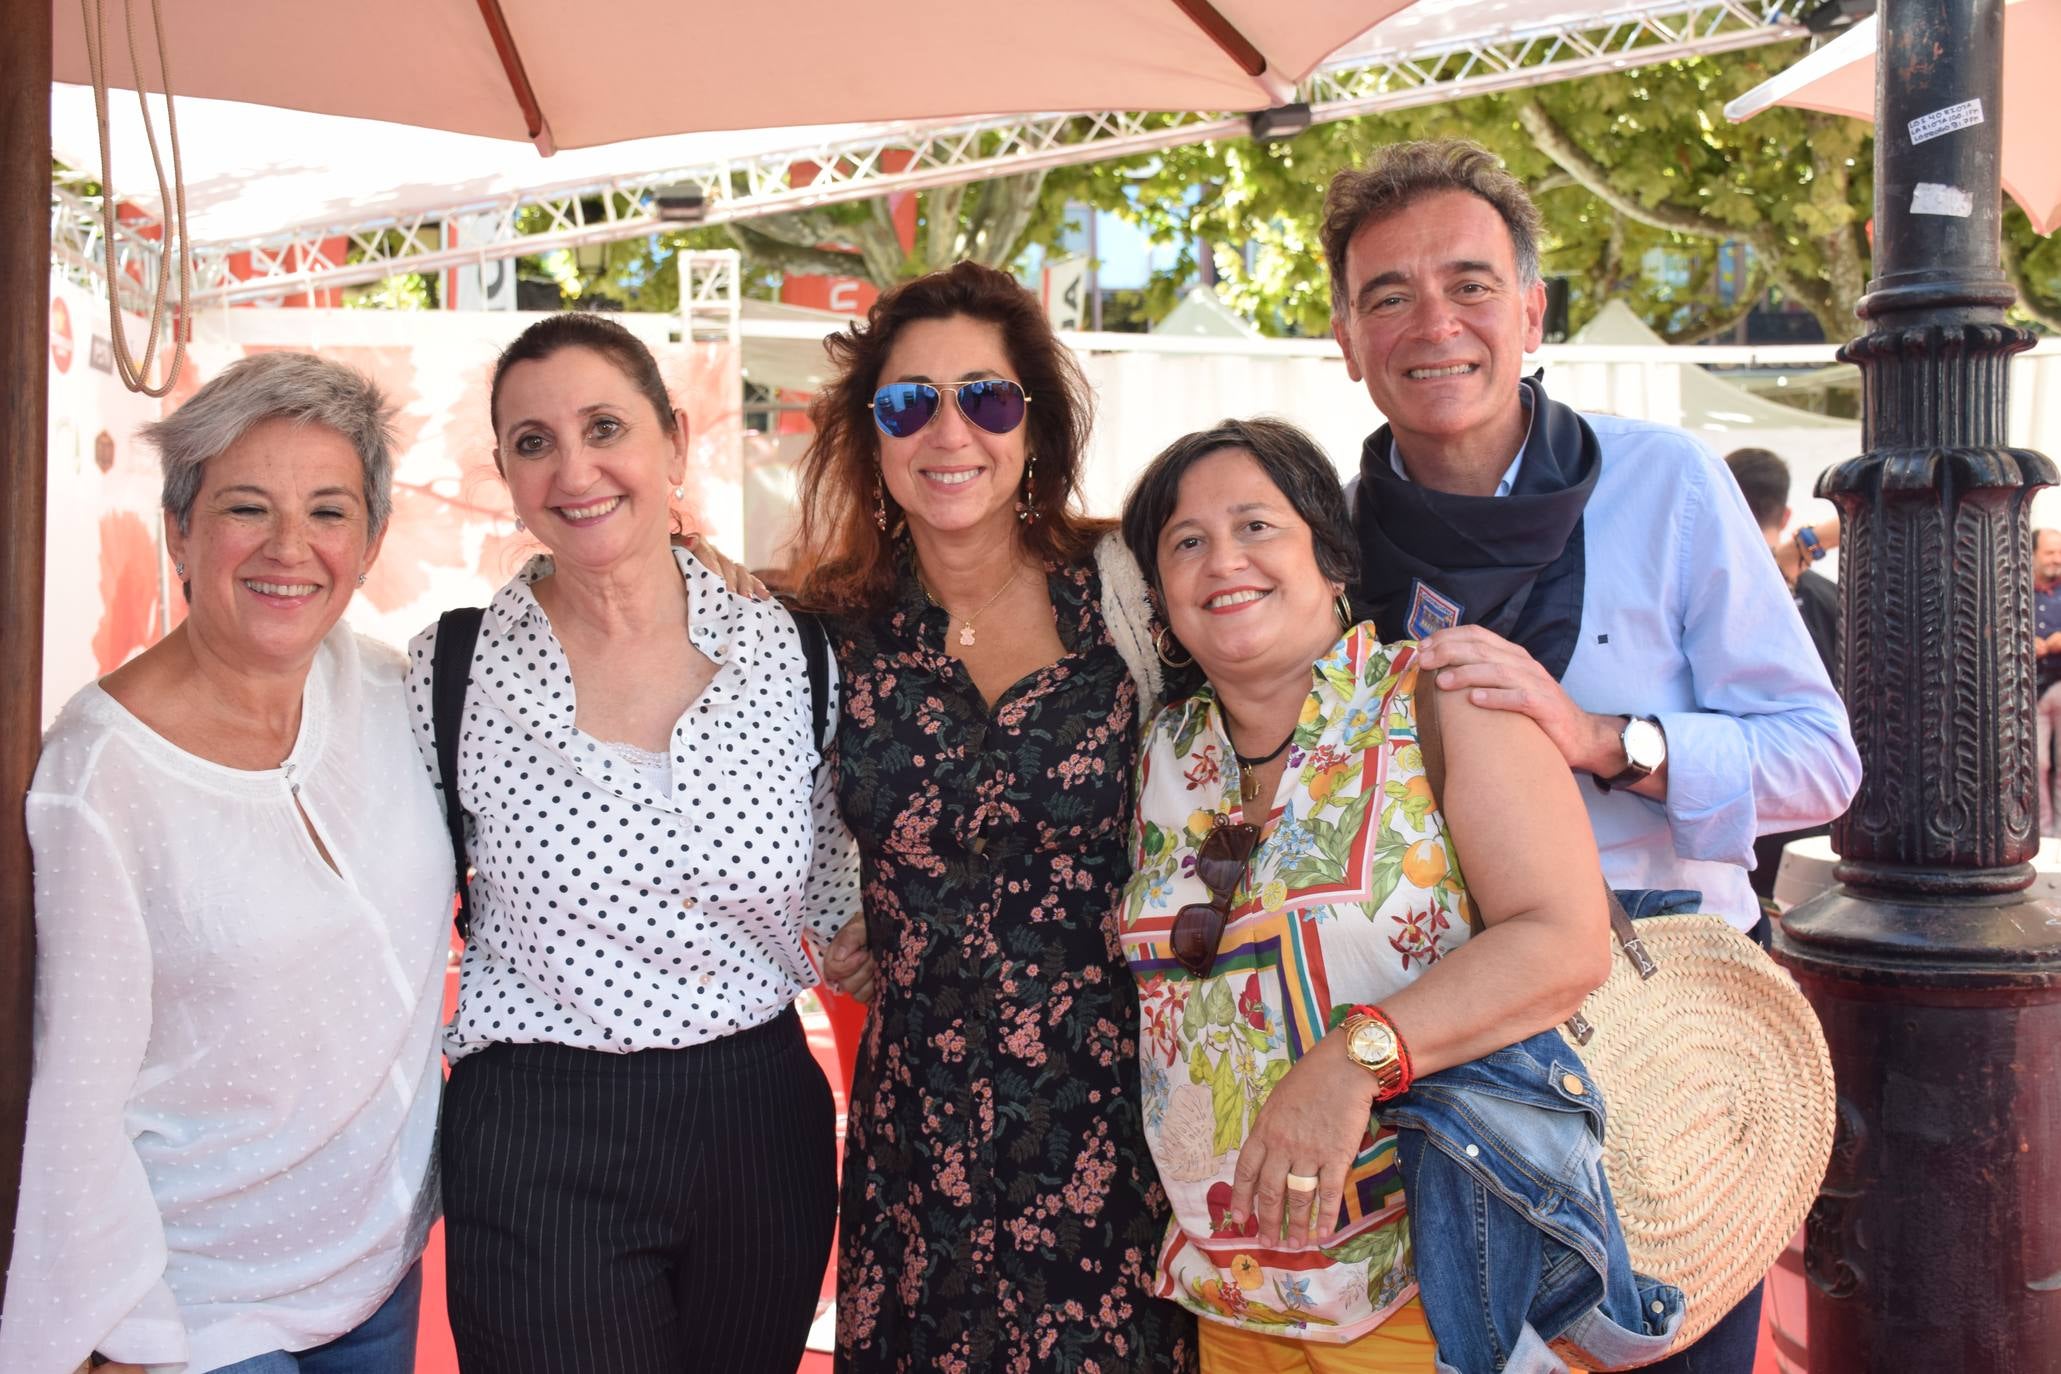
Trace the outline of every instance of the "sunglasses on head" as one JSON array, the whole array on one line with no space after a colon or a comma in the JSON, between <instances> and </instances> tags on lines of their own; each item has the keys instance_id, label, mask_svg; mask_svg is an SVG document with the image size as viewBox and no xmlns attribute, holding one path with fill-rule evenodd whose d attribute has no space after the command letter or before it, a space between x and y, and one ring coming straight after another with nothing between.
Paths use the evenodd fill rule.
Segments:
<instances>
[{"instance_id":1,"label":"sunglasses on head","mask_svg":"<svg viewBox=\"0 0 2061 1374\"><path fill-rule=\"evenodd\" d=\"M941 393L950 390L965 421L993 435L1007 434L1023 423L1030 397L1017 382L1004 379L981 379L953 384L902 382L881 386L869 404L879 430L892 437L907 438L917 433L937 415L942 403Z\"/></svg>"},{"instance_id":2,"label":"sunglasses on head","mask_svg":"<svg viewBox=\"0 0 2061 1374\"><path fill-rule=\"evenodd\" d=\"M1229 911L1235 892L1244 881L1259 832L1255 824L1226 822L1219 814L1199 849L1193 867L1212 898L1208 903L1190 903L1178 909L1172 929L1171 947L1178 961L1198 979L1210 975L1229 917Z\"/></svg>"}]
</instances>

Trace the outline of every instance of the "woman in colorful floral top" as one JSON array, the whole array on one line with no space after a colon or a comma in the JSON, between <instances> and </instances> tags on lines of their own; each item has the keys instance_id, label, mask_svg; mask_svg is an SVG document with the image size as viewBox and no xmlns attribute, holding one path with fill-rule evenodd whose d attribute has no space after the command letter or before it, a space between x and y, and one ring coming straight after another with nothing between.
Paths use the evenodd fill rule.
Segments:
<instances>
[{"instance_id":1,"label":"woman in colorful floral top","mask_svg":"<svg viewBox=\"0 0 2061 1374\"><path fill-rule=\"evenodd\" d=\"M966 263L883 295L864 325L828 341L839 375L813 408L817 436L801 472L806 596L829 611L845 695L833 763L840 808L861 849L862 894L879 973L851 1093L840 1224L837 1367L844 1371L1177 1371L1195 1366L1193 1318L1150 1292L1152 1257L1169 1220L1138 1112L1136 993L1117 944L1116 903L1129 872L1130 789L1142 706L1158 694L1144 584L1122 543L1073 508L1089 406L1085 384L1034 298L1004 273Z\"/></svg>"},{"instance_id":2,"label":"woman in colorful floral top","mask_svg":"<svg viewBox=\"0 0 2061 1374\"><path fill-rule=\"evenodd\" d=\"M1204 1370L1429 1371L1434 1351L1418 1302L1392 1134L1373 1126L1372 1109L1420 1075L1476 1058L1563 1021L1608 973L1607 920L1593 842L1568 770L1530 719L1440 694L1447 795L1434 797L1418 736L1412 644L1385 644L1343 612L1357 552L1333 468L1305 435L1280 422L1247 421L1182 439L1153 461L1127 504L1123 532L1160 597L1170 628L1210 681L1154 718L1142 747L1134 867L1122 909L1122 939L1140 990L1146 1128L1176 1215L1159 1255L1158 1289L1202 1316ZM1462 893L1471 893L1484 928L1470 937Z\"/></svg>"}]
</instances>

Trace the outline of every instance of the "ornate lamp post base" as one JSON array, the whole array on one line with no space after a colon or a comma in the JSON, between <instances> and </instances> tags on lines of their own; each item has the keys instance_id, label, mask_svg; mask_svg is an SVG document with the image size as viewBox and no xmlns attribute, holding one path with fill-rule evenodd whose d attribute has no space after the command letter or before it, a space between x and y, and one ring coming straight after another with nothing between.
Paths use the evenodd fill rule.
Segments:
<instances>
[{"instance_id":1,"label":"ornate lamp post base","mask_svg":"<svg viewBox=\"0 0 2061 1374\"><path fill-rule=\"evenodd\" d=\"M2025 897L2038 847L2030 495L2057 475L2041 455L2004 446L2007 361L2032 341L2002 318L2014 295L1998 268L2002 0L1882 0L1877 65L1876 276L1859 310L1873 331L1841 351L1863 371L1865 455L1826 472L1817 490L1841 507L1844 691L1865 773L1859 796L1835 829L1841 887L1788 913L1776 945L1824 1022L1839 1088L1839 1131L1827 1180L1806 1228L1810 1365L1815 1374L1930 1369L1977 1372L2061 1370L2061 906ZM1939 137L1933 115L1973 109L1980 121Z\"/></svg>"}]
</instances>

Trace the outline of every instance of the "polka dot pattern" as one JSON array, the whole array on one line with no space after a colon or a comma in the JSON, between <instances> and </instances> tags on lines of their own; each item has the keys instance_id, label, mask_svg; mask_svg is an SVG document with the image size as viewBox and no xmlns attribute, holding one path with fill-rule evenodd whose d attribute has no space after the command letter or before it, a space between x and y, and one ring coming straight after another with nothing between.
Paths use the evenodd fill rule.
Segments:
<instances>
[{"instance_id":1,"label":"polka dot pattern","mask_svg":"<svg viewBox=\"0 0 2061 1374\"><path fill-rule=\"evenodd\" d=\"M549 1043L616 1052L687 1046L770 1020L818 980L802 943L824 941L858 910L856 852L840 819L814 727L799 630L782 605L740 598L682 550L677 555L688 592L690 639L718 670L676 723L664 769L586 734L575 723L576 690L563 650L530 586L552 566L540 556L497 593L482 621L463 718L458 787L468 822L473 930L462 964L460 1002L444 1046L453 1061L494 1042ZM431 705L435 626L411 643L409 712L423 753L434 773L435 743Z\"/></svg>"}]
</instances>

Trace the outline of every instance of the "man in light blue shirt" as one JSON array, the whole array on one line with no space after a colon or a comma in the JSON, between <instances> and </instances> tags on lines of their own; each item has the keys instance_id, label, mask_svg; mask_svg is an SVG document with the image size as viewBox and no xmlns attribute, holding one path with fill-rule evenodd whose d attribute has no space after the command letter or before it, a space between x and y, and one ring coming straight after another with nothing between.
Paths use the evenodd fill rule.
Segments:
<instances>
[{"instance_id":1,"label":"man in light blue shirt","mask_svg":"<svg viewBox=\"0 0 2061 1374\"><path fill-rule=\"evenodd\" d=\"M1331 275L1335 332L1354 380L1363 383L1387 423L1366 441L1353 506L1364 562L1360 592L1385 638L1422 638L1421 664L1480 705L1523 712L1538 722L1578 774L1609 884L1616 889L1697 889L1701 905L1766 942L1767 932L1747 875L1757 834L1825 823L1846 809L1861 775L1846 716L1735 482L1712 454L1683 430L1575 410L1549 399L1539 378L1522 376L1523 356L1541 343L1545 297L1538 261L1539 216L1521 187L1478 145L1450 142L1389 146L1331 183L1322 235ZM1750 1372L1758 1326L1759 1290L1694 1346L1652 1369Z\"/></svg>"},{"instance_id":2,"label":"man in light blue shirt","mask_svg":"<svg viewBox=\"0 0 2061 1374\"><path fill-rule=\"evenodd\" d=\"M1430 634L1421 661L1483 705L1523 711L1541 723L1573 768L1598 782L1582 789L1612 886L1698 889L1705 907L1752 931L1761 916L1746 875L1757 834L1824 823L1844 810L1860 780L1844 711L1732 479L1698 440L1671 426L1575 412L1548 400L1539 381L1521 377L1522 356L1540 343L1545 299L1537 258L1538 217L1518 183L1473 145L1447 143L1380 149L1366 171L1341 174L1330 192L1324 235L1332 272L1336 332L1353 379L1363 382L1388 424L1368 441L1355 507L1367 566L1362 590L1386 636L1424 635L1456 616L1459 626Z\"/></svg>"}]
</instances>

